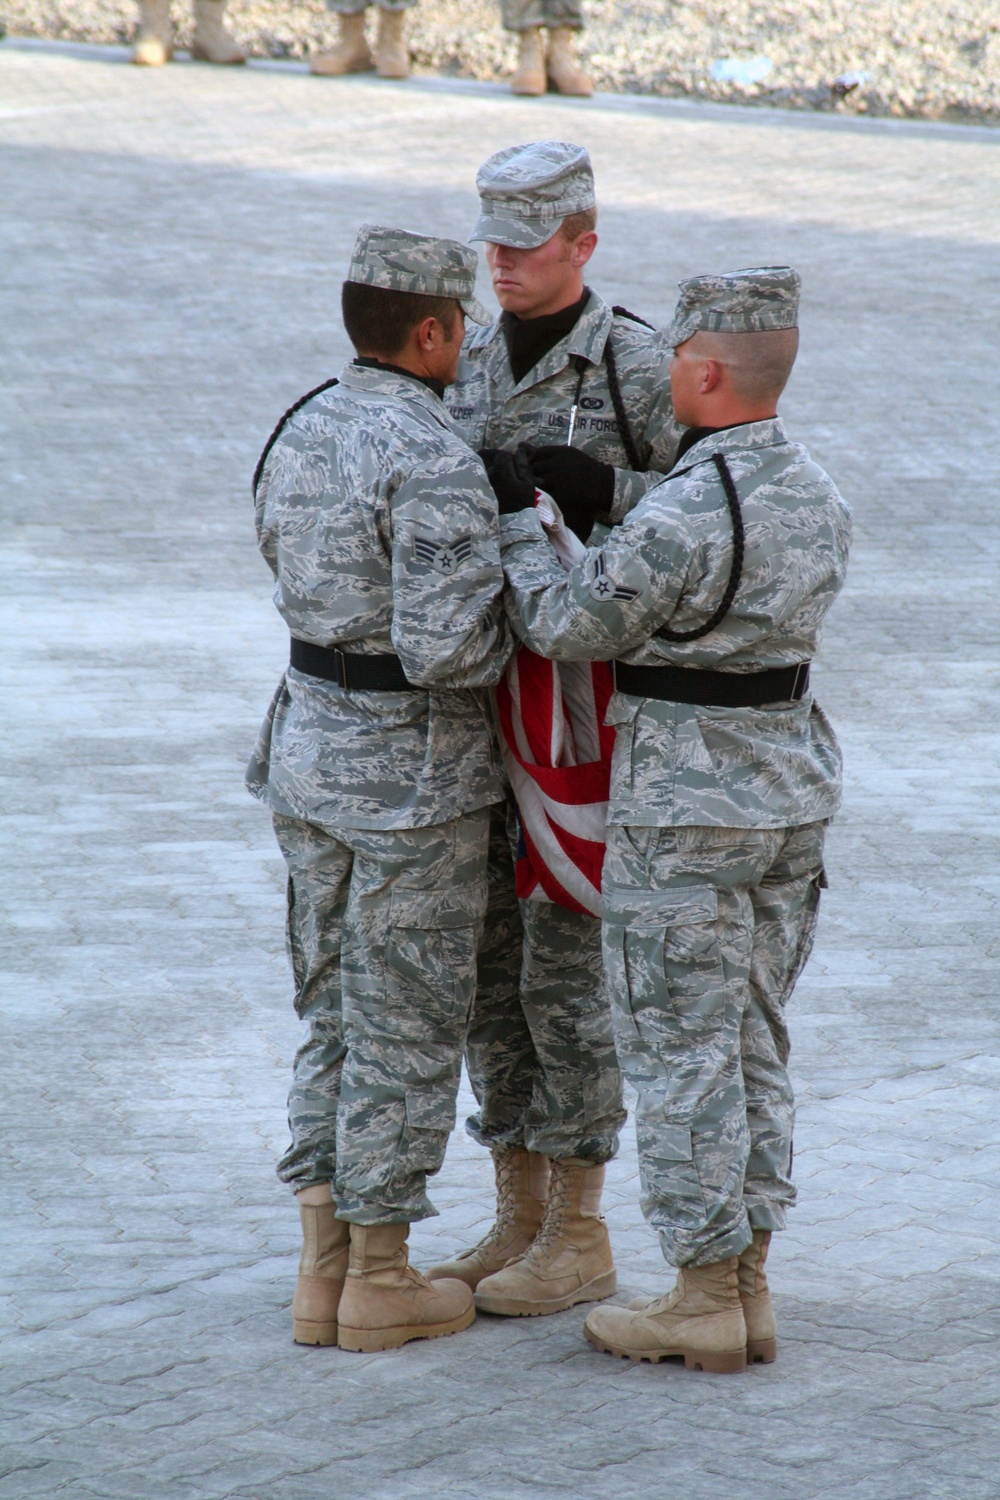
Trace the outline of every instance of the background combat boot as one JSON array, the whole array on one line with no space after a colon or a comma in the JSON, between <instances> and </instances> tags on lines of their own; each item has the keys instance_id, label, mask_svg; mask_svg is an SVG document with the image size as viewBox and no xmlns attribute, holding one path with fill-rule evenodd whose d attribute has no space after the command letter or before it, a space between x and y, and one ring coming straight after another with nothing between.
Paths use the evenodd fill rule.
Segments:
<instances>
[{"instance_id":1,"label":"background combat boot","mask_svg":"<svg viewBox=\"0 0 1000 1500\"><path fill-rule=\"evenodd\" d=\"M545 54L541 28L533 27L519 33L519 55L516 69L510 80L511 91L517 95L528 96L539 96L547 92Z\"/></svg>"},{"instance_id":2,"label":"background combat boot","mask_svg":"<svg viewBox=\"0 0 1000 1500\"><path fill-rule=\"evenodd\" d=\"M331 52L315 54L310 61L310 72L322 76L341 76L357 72L371 71L375 66L365 35L366 10L352 14L341 14L339 18L339 42Z\"/></svg>"},{"instance_id":3,"label":"background combat boot","mask_svg":"<svg viewBox=\"0 0 1000 1500\"><path fill-rule=\"evenodd\" d=\"M561 1311L581 1302L599 1300L612 1294L616 1287L616 1276L606 1223L599 1213L605 1167L582 1168L559 1160L551 1161L549 1192L541 1227L523 1256L478 1283L476 1303L480 1310L505 1316L537 1316Z\"/></svg>"},{"instance_id":4,"label":"background combat boot","mask_svg":"<svg viewBox=\"0 0 1000 1500\"><path fill-rule=\"evenodd\" d=\"M350 1258L338 1315L338 1343L342 1349L369 1352L398 1347L410 1340L435 1337L460 1331L470 1325L476 1316L472 1293L463 1281L449 1280L431 1282L408 1264L406 1240L409 1228L407 1222L366 1226L350 1225Z\"/></svg>"},{"instance_id":5,"label":"background combat boot","mask_svg":"<svg viewBox=\"0 0 1000 1500\"><path fill-rule=\"evenodd\" d=\"M747 1362L773 1362L776 1357L776 1326L770 1294L764 1268L772 1232L754 1229L752 1243L740 1254L738 1270L739 1290L747 1331Z\"/></svg>"},{"instance_id":6,"label":"background combat boot","mask_svg":"<svg viewBox=\"0 0 1000 1500\"><path fill-rule=\"evenodd\" d=\"M567 96L590 97L594 91L593 82L578 64L575 54L576 40L574 28L563 26L550 29L546 69L548 79L557 92Z\"/></svg>"},{"instance_id":7,"label":"background combat boot","mask_svg":"<svg viewBox=\"0 0 1000 1500\"><path fill-rule=\"evenodd\" d=\"M474 1291L483 1279L502 1269L509 1261L521 1256L529 1247L541 1225L548 1191L549 1164L547 1158L518 1147L494 1147L491 1153L494 1164L497 1198L495 1223L485 1237L454 1260L431 1267L427 1273L429 1279L450 1278L462 1280Z\"/></svg>"},{"instance_id":8,"label":"background combat boot","mask_svg":"<svg viewBox=\"0 0 1000 1500\"><path fill-rule=\"evenodd\" d=\"M296 1343L312 1345L335 1345L338 1336L337 1314L347 1271L351 1225L336 1218L336 1209L333 1203L306 1204L298 1202L303 1234L303 1246L300 1259L298 1279L292 1305L293 1338Z\"/></svg>"},{"instance_id":9,"label":"background combat boot","mask_svg":"<svg viewBox=\"0 0 1000 1500\"><path fill-rule=\"evenodd\" d=\"M622 1357L656 1363L671 1357L683 1357L686 1368L729 1374L746 1368L746 1328L740 1299L737 1256L701 1267L684 1267L678 1271L676 1286L670 1294L653 1301L639 1311L616 1307L596 1308L587 1317L584 1334L597 1349Z\"/></svg>"},{"instance_id":10,"label":"background combat boot","mask_svg":"<svg viewBox=\"0 0 1000 1500\"><path fill-rule=\"evenodd\" d=\"M405 40L405 11L378 7L378 27L375 46L375 60L377 75L382 78L401 79L408 77L410 73L409 53Z\"/></svg>"},{"instance_id":11,"label":"background combat boot","mask_svg":"<svg viewBox=\"0 0 1000 1500\"><path fill-rule=\"evenodd\" d=\"M137 32L132 59L133 63L146 66L161 66L173 57L173 30L171 21L169 0L140 0L139 28Z\"/></svg>"},{"instance_id":12,"label":"background combat boot","mask_svg":"<svg viewBox=\"0 0 1000 1500\"><path fill-rule=\"evenodd\" d=\"M190 52L193 59L216 64L238 65L246 63L246 55L223 26L224 0L194 0L195 29L191 44Z\"/></svg>"}]
</instances>

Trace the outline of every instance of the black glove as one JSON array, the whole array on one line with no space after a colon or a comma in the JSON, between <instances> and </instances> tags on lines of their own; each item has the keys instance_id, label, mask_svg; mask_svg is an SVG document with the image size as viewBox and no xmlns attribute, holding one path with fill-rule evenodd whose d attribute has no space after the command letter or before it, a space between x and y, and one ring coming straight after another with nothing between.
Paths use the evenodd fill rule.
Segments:
<instances>
[{"instance_id":1,"label":"black glove","mask_svg":"<svg viewBox=\"0 0 1000 1500\"><path fill-rule=\"evenodd\" d=\"M613 466L602 462L575 448L552 445L525 449L537 487L549 493L559 506L573 530L578 530L569 517L579 520L589 516L592 524L596 515L610 512L614 497L615 473Z\"/></svg>"},{"instance_id":2,"label":"black glove","mask_svg":"<svg viewBox=\"0 0 1000 1500\"><path fill-rule=\"evenodd\" d=\"M536 484L528 466L526 455L520 449L512 453L505 450L498 450L491 461L486 466L487 476L497 497L499 514L512 514L534 506Z\"/></svg>"},{"instance_id":3,"label":"black glove","mask_svg":"<svg viewBox=\"0 0 1000 1500\"><path fill-rule=\"evenodd\" d=\"M498 450L494 448L485 448L477 450L477 455L488 469L495 459Z\"/></svg>"}]
</instances>

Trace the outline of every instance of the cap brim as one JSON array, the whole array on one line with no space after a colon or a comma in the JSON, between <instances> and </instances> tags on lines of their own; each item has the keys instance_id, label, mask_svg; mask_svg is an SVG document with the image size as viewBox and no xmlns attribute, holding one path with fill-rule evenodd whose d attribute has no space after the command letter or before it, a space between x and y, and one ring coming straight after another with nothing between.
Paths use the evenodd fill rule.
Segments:
<instances>
[{"instance_id":1,"label":"cap brim","mask_svg":"<svg viewBox=\"0 0 1000 1500\"><path fill-rule=\"evenodd\" d=\"M533 220L495 217L481 212L469 236L470 241L480 241L522 249L533 249L545 243L560 229L563 219Z\"/></svg>"},{"instance_id":2,"label":"cap brim","mask_svg":"<svg viewBox=\"0 0 1000 1500\"><path fill-rule=\"evenodd\" d=\"M476 297L465 299L460 299L460 305L466 317L476 323L482 325L487 325L492 322L492 318L482 303Z\"/></svg>"},{"instance_id":3,"label":"cap brim","mask_svg":"<svg viewBox=\"0 0 1000 1500\"><path fill-rule=\"evenodd\" d=\"M669 348L676 348L686 342L698 331L696 327L692 327L690 321L684 318L675 316L667 331L665 342Z\"/></svg>"}]
</instances>

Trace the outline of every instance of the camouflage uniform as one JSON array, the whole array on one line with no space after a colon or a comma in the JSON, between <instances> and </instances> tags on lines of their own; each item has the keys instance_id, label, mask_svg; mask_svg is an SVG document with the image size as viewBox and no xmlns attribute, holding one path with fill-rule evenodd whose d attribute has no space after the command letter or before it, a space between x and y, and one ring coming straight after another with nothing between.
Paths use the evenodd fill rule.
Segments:
<instances>
[{"instance_id":1,"label":"camouflage uniform","mask_svg":"<svg viewBox=\"0 0 1000 1500\"><path fill-rule=\"evenodd\" d=\"M248 770L247 787L270 806L289 871L289 941L300 1015L309 1022L309 1036L297 1057L290 1101L291 1142L278 1174L296 1188L330 1180L339 1216L361 1224L409 1220L432 1214L423 1180L439 1168L451 1127L486 892L485 872L489 806L503 795L494 758L488 692L506 665L510 640L498 606L501 584L495 499L480 461L457 434L438 395L415 377L357 364L347 366L338 385L307 402L289 419L267 458L255 499L259 545L276 578L274 601L294 638L375 658L396 654L414 691L349 690L290 667L277 689ZM349 280L455 298L474 316L475 254L455 243L366 227L359 234Z\"/></svg>"},{"instance_id":2,"label":"camouflage uniform","mask_svg":"<svg viewBox=\"0 0 1000 1500\"><path fill-rule=\"evenodd\" d=\"M581 0L501 0L503 26L506 30L517 33L536 27L569 27L581 31L585 25Z\"/></svg>"},{"instance_id":3,"label":"camouflage uniform","mask_svg":"<svg viewBox=\"0 0 1000 1500\"><path fill-rule=\"evenodd\" d=\"M513 867L506 841L517 841L513 802L509 803L506 823L496 814L492 843L490 899L467 1055L468 1069L482 1111L467 1123L472 1135L484 1145L521 1144L541 1154L596 1165L613 1157L624 1117L602 966L599 923L590 916L538 900L518 901L513 890ZM445 398L451 414L473 448L515 448L518 443L565 444L571 406L579 400L572 445L615 467L614 517L621 517L670 469L681 431L673 416L662 338L635 321L619 316L594 292L575 326L516 384L499 320L468 333L457 380ZM477 174L482 210L471 237L529 248L547 241L567 215L594 206L594 181L588 155L582 148L561 142L538 142L497 152ZM611 341L632 434L647 472L632 472L615 416L604 352ZM582 384L575 361L583 361Z\"/></svg>"},{"instance_id":4,"label":"camouflage uniform","mask_svg":"<svg viewBox=\"0 0 1000 1500\"><path fill-rule=\"evenodd\" d=\"M666 1258L678 1265L714 1264L745 1249L754 1228L780 1229L795 1192L790 1181L792 1105L784 1006L811 946L823 866L823 834L840 796L841 761L833 730L812 697L755 708L712 708L618 693L612 699L607 720L616 725L605 880L604 947L620 1063L638 1092L637 1125L644 1212L658 1230ZM562 659L601 659L746 673L807 661L815 654L821 621L844 581L851 515L832 482L774 418L718 431L695 442L673 473L567 575L560 567L533 511L502 517L502 547L516 630L534 650ZM702 278L686 285L671 340L679 344L711 320L698 299L727 308L721 329L788 327L794 306L768 320L767 275L744 273L755 293L741 321L740 278ZM733 557L732 532L714 453L724 454L739 495L747 539L742 579L730 611L710 634L688 642L667 641L657 630L690 631L710 620L727 586ZM797 279L785 295L797 307Z\"/></svg>"},{"instance_id":5,"label":"camouflage uniform","mask_svg":"<svg viewBox=\"0 0 1000 1500\"><path fill-rule=\"evenodd\" d=\"M333 14L348 15L360 14L369 8L372 0L326 0L327 10ZM378 9L390 11L405 11L415 7L419 0L377 0Z\"/></svg>"}]
</instances>

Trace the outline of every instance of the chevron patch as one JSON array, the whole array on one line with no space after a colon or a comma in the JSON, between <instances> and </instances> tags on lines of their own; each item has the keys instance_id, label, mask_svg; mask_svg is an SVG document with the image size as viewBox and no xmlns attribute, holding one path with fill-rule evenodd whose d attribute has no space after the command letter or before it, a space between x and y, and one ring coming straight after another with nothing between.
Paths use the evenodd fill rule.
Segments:
<instances>
[{"instance_id":1,"label":"chevron patch","mask_svg":"<svg viewBox=\"0 0 1000 1500\"><path fill-rule=\"evenodd\" d=\"M461 563L467 560L472 554L472 544L470 535L466 535L446 544L429 537L414 536L414 555L444 576L451 576Z\"/></svg>"},{"instance_id":2,"label":"chevron patch","mask_svg":"<svg viewBox=\"0 0 1000 1500\"><path fill-rule=\"evenodd\" d=\"M630 602L639 596L640 590L625 587L616 584L606 571L605 557L603 551L597 555L592 565L593 574L590 586L590 592L593 598L600 602Z\"/></svg>"}]
</instances>

